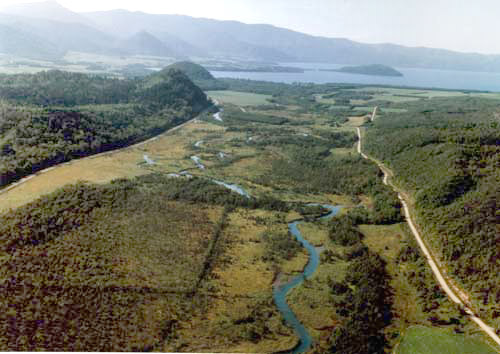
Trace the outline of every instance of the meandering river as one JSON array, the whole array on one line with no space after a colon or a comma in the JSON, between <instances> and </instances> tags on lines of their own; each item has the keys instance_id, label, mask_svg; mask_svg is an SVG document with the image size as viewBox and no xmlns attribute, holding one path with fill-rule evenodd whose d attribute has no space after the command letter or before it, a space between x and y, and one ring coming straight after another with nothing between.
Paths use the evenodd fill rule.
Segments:
<instances>
[{"instance_id":1,"label":"meandering river","mask_svg":"<svg viewBox=\"0 0 500 354\"><path fill-rule=\"evenodd\" d=\"M288 224L289 231L303 246L309 254L309 261L301 274L293 278L285 284L276 285L273 290L273 296L275 303L289 325L293 328L299 337L300 341L299 345L292 350L292 353L302 353L308 350L311 346L313 341L311 336L302 323L298 320L286 301L287 294L294 288L298 286L313 275L317 269L320 261L318 252L315 247L306 240L302 235L298 227L305 220L298 220ZM318 219L328 219L333 217L340 211L341 207L325 204L308 204L311 206L322 206L331 211Z\"/></svg>"}]
</instances>

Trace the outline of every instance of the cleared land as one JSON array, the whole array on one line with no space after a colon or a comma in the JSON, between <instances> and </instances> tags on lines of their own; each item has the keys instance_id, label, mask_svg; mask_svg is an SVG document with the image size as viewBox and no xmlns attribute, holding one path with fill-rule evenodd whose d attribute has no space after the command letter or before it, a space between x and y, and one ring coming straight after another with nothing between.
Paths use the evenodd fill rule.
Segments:
<instances>
[{"instance_id":1,"label":"cleared land","mask_svg":"<svg viewBox=\"0 0 500 354\"><path fill-rule=\"evenodd\" d=\"M269 95L256 94L232 91L207 91L207 95L213 99L215 99L223 103L227 103L232 104L243 106L255 106L259 105L268 104L268 100L272 97Z\"/></svg>"},{"instance_id":2,"label":"cleared land","mask_svg":"<svg viewBox=\"0 0 500 354\"><path fill-rule=\"evenodd\" d=\"M498 353L494 349L476 338L459 335L445 329L417 326L409 328L397 349L396 354L467 354Z\"/></svg>"}]
</instances>

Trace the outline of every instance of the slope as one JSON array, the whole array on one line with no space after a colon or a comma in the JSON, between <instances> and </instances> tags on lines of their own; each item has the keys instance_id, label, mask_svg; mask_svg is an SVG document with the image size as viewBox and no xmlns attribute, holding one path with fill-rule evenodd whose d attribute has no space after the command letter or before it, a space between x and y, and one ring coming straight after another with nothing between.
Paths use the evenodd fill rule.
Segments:
<instances>
[{"instance_id":1,"label":"slope","mask_svg":"<svg viewBox=\"0 0 500 354\"><path fill-rule=\"evenodd\" d=\"M210 105L205 94L180 71L170 70L152 85L145 86L140 80L116 80L71 73L57 72L44 72L33 75L0 76L1 97L21 106L5 104L0 114L0 137L4 138L0 153L0 187L50 166L73 159L123 147L148 138L184 122L198 114ZM26 104L42 106L37 108Z\"/></svg>"}]
</instances>

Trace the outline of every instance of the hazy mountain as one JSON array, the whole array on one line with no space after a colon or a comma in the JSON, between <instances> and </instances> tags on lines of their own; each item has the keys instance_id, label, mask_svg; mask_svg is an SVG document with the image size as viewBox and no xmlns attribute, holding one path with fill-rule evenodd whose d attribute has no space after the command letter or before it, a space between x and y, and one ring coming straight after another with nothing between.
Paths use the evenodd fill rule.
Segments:
<instances>
[{"instance_id":1,"label":"hazy mountain","mask_svg":"<svg viewBox=\"0 0 500 354\"><path fill-rule=\"evenodd\" d=\"M37 36L21 30L0 24L0 53L30 58L45 59L55 59L62 54L58 49L57 46Z\"/></svg>"},{"instance_id":2,"label":"hazy mountain","mask_svg":"<svg viewBox=\"0 0 500 354\"><path fill-rule=\"evenodd\" d=\"M11 7L7 11L31 17L32 22L22 21L22 27L0 21L11 28L38 35L45 38L38 43L40 53L44 52L44 40L57 44L59 51L72 50L116 54L142 54L183 57L192 57L238 59L244 61L289 62L327 62L341 64L365 65L375 63L397 67L414 67L459 70L488 71L500 71L500 55L486 55L467 53L461 53L440 49L408 47L390 44L364 44L341 38L329 38L313 36L269 25L251 25L233 21L221 21L177 15L157 15L119 10L78 14L68 10L54 2L42 2ZM5 43L11 39L0 38ZM47 43L47 52L52 47Z\"/></svg>"},{"instance_id":3,"label":"hazy mountain","mask_svg":"<svg viewBox=\"0 0 500 354\"><path fill-rule=\"evenodd\" d=\"M189 43L169 33L164 32L162 33L158 32L154 35L159 39L176 53L180 56L185 57L208 57L210 56L208 52Z\"/></svg>"},{"instance_id":4,"label":"hazy mountain","mask_svg":"<svg viewBox=\"0 0 500 354\"><path fill-rule=\"evenodd\" d=\"M228 57L247 60L265 60L282 61L293 60L295 56L290 56L271 46L259 43L252 43L239 39L239 32L231 32L227 25L230 21L219 21L207 19L198 19L187 16L175 15L153 15L140 12L131 12L123 10L113 10L115 11L85 13L85 15L101 29L119 36L129 35L141 30L145 30L160 38L168 34L170 38L174 37L183 42L214 57Z\"/></svg>"},{"instance_id":5,"label":"hazy mountain","mask_svg":"<svg viewBox=\"0 0 500 354\"><path fill-rule=\"evenodd\" d=\"M171 49L167 47L164 43L154 36L149 33L145 31L141 31L137 33L126 39L119 41L117 47L118 48L129 54L148 55L152 56L173 57L178 55Z\"/></svg>"},{"instance_id":6,"label":"hazy mountain","mask_svg":"<svg viewBox=\"0 0 500 354\"><path fill-rule=\"evenodd\" d=\"M221 21L177 15L153 15L140 12L131 12L123 10L103 12L85 13L84 15L101 28L118 35L138 31L143 29L155 35L161 32L170 34L195 47L200 48L212 56L244 58L248 60L314 62L326 62L363 65L375 62L391 66L467 70L500 71L500 55L465 54L441 49L407 47L390 44L364 44L341 38L329 38L313 36L269 25L249 25L234 21Z\"/></svg>"},{"instance_id":7,"label":"hazy mountain","mask_svg":"<svg viewBox=\"0 0 500 354\"><path fill-rule=\"evenodd\" d=\"M67 9L59 4L55 1L44 1L46 2L24 3L11 5L3 8L2 12L13 15L33 18L48 19L61 22L72 23L81 23L89 25L92 25L91 21L87 18L79 14Z\"/></svg>"}]
</instances>

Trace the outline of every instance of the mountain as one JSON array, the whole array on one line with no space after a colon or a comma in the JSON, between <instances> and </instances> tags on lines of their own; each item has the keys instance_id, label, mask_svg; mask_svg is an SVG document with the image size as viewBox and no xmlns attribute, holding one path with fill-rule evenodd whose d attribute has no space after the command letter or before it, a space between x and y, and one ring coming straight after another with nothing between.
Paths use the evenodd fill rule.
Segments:
<instances>
[{"instance_id":1,"label":"mountain","mask_svg":"<svg viewBox=\"0 0 500 354\"><path fill-rule=\"evenodd\" d=\"M58 49L56 45L45 40L33 34L8 26L0 24L0 53L5 54L19 56L28 58L51 59L57 59L62 54Z\"/></svg>"},{"instance_id":2,"label":"mountain","mask_svg":"<svg viewBox=\"0 0 500 354\"><path fill-rule=\"evenodd\" d=\"M85 17L67 9L55 1L45 1L43 2L27 3L15 4L2 8L2 12L7 14L25 17L43 19L48 19L61 22L70 23L80 23L89 25L93 24Z\"/></svg>"},{"instance_id":3,"label":"mountain","mask_svg":"<svg viewBox=\"0 0 500 354\"><path fill-rule=\"evenodd\" d=\"M500 71L500 55L488 55L454 52L449 50L418 47L409 47L391 44L364 44L341 38L330 38L313 36L269 25L255 24L246 24L234 21L221 21L177 15L153 15L140 12L131 12L123 10L86 13L84 15L102 29L119 36L130 35L140 30L146 30L154 35L167 33L176 37L194 47L202 49L213 57L223 57L249 60L272 61L319 62L339 63L357 65L367 65L374 62L397 67L414 67L455 70Z\"/></svg>"},{"instance_id":4,"label":"mountain","mask_svg":"<svg viewBox=\"0 0 500 354\"><path fill-rule=\"evenodd\" d=\"M170 48L181 57L210 57L208 52L189 43L169 33L165 32L162 33L158 32L155 33L155 37L161 40L166 46Z\"/></svg>"},{"instance_id":5,"label":"mountain","mask_svg":"<svg viewBox=\"0 0 500 354\"><path fill-rule=\"evenodd\" d=\"M169 48L160 40L146 31L141 31L128 38L118 42L117 46L125 52L129 54L148 55L152 56L173 57L177 55L173 50Z\"/></svg>"},{"instance_id":6,"label":"mountain","mask_svg":"<svg viewBox=\"0 0 500 354\"><path fill-rule=\"evenodd\" d=\"M158 37L163 37L168 34L208 54L212 57L222 57L243 60L255 60L292 61L294 57L265 44L253 43L239 39L239 32L233 32L227 25L233 21L219 21L207 19L198 19L187 16L175 15L153 15L140 12L131 12L123 10L115 10L113 11L88 13L84 14L101 29L117 36L126 36L144 30ZM252 26L242 24L242 26Z\"/></svg>"},{"instance_id":7,"label":"mountain","mask_svg":"<svg viewBox=\"0 0 500 354\"><path fill-rule=\"evenodd\" d=\"M250 61L263 62L321 62L354 65L368 65L376 62L387 66L458 70L500 72L500 55L488 55L454 52L449 50L418 47L409 47L391 44L364 44L341 38L330 38L314 36L265 24L246 24L234 21L222 21L178 15L163 15L119 10L85 13L79 14L66 9L55 2L50 1L38 3L11 6L4 10L9 16L0 17L0 23L13 29L34 34L42 38L37 45L40 50L29 53L31 57L53 50L51 43L56 44L58 51L76 50L84 52L120 55L126 54L153 55L195 59L226 59L246 62ZM0 42L6 43L12 39L0 37ZM12 45L3 47L11 49Z\"/></svg>"}]
</instances>

